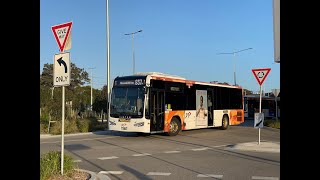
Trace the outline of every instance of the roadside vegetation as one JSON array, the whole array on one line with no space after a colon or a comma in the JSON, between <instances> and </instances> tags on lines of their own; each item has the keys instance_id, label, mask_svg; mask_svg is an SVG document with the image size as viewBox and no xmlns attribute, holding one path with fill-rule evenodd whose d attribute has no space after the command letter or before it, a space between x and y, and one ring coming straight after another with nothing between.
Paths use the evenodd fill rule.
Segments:
<instances>
[{"instance_id":1,"label":"roadside vegetation","mask_svg":"<svg viewBox=\"0 0 320 180\"><path fill-rule=\"evenodd\" d=\"M65 134L83 132L90 132L105 129L107 125L105 117L107 110L107 86L103 86L101 90L92 88L92 98L93 102L91 111L91 86L88 85L90 81L89 74L83 69L79 68L73 63L71 63L71 76L70 85L65 87ZM41 75L40 73L40 134L61 134L62 104L62 87L53 87L53 64L47 64L44 65ZM103 124L100 119L105 119Z\"/></svg>"},{"instance_id":2,"label":"roadside vegetation","mask_svg":"<svg viewBox=\"0 0 320 180\"><path fill-rule=\"evenodd\" d=\"M61 175L61 152L57 151L50 151L50 152L43 154L40 159L40 180L52 180L61 179L59 180L83 179L83 180L87 179L90 175L87 173L76 170L77 167L73 159L70 155L64 154L64 162L63 171L64 175Z\"/></svg>"},{"instance_id":3,"label":"roadside vegetation","mask_svg":"<svg viewBox=\"0 0 320 180\"><path fill-rule=\"evenodd\" d=\"M268 119L264 121L264 126L265 126L273 128L280 129L280 119L276 120L272 119Z\"/></svg>"}]
</instances>

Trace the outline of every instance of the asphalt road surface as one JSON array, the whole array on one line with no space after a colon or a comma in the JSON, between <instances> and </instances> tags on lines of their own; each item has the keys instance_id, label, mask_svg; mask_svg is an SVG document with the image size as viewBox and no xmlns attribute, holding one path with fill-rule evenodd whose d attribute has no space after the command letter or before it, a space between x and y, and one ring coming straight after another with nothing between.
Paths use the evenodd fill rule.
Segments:
<instances>
[{"instance_id":1,"label":"asphalt road surface","mask_svg":"<svg viewBox=\"0 0 320 180\"><path fill-rule=\"evenodd\" d=\"M149 180L170 180L168 179L179 180L210 179L242 180L255 179L275 180L280 179L280 152L268 152L237 150L227 148L240 143L254 142L258 142L258 130L252 127L253 120L249 120L240 126L232 126L226 130L222 130L215 128L196 130L184 131L177 136L172 137L159 134L144 136L140 136L135 133L122 133L109 131L102 135L95 134L70 136L65 136L65 153L71 155L79 168L106 175L112 179L117 180L121 179L126 180L144 179ZM40 138L40 155L51 150L61 150L61 136L56 137L44 138ZM266 142L280 142L280 130L268 128L263 128L261 131L261 143Z\"/></svg>"}]
</instances>

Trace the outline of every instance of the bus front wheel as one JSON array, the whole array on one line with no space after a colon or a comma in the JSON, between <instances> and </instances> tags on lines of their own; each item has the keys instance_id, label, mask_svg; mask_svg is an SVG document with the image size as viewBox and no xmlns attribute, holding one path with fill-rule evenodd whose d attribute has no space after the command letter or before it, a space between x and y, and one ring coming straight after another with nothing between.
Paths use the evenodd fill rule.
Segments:
<instances>
[{"instance_id":1,"label":"bus front wheel","mask_svg":"<svg viewBox=\"0 0 320 180\"><path fill-rule=\"evenodd\" d=\"M221 128L222 130L226 130L228 128L229 124L229 119L227 115L224 115L222 120L222 124Z\"/></svg>"},{"instance_id":2,"label":"bus front wheel","mask_svg":"<svg viewBox=\"0 0 320 180\"><path fill-rule=\"evenodd\" d=\"M181 124L179 120L175 117L173 117L170 123L170 130L167 134L170 136L176 136L181 130Z\"/></svg>"}]
</instances>

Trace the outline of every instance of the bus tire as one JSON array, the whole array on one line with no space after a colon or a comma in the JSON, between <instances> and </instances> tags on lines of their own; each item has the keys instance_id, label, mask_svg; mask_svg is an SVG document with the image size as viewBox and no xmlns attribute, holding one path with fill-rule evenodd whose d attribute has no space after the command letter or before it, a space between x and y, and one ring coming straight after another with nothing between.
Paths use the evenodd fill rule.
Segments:
<instances>
[{"instance_id":1,"label":"bus tire","mask_svg":"<svg viewBox=\"0 0 320 180\"><path fill-rule=\"evenodd\" d=\"M224 115L222 119L222 125L220 129L225 130L229 127L229 119L227 115Z\"/></svg>"},{"instance_id":2,"label":"bus tire","mask_svg":"<svg viewBox=\"0 0 320 180\"><path fill-rule=\"evenodd\" d=\"M174 117L171 119L170 126L170 131L166 133L168 134L166 135L172 136L176 136L181 130L181 124L178 118Z\"/></svg>"},{"instance_id":3,"label":"bus tire","mask_svg":"<svg viewBox=\"0 0 320 180\"><path fill-rule=\"evenodd\" d=\"M146 136L150 136L150 133L137 132L137 136L141 136L145 137Z\"/></svg>"}]
</instances>

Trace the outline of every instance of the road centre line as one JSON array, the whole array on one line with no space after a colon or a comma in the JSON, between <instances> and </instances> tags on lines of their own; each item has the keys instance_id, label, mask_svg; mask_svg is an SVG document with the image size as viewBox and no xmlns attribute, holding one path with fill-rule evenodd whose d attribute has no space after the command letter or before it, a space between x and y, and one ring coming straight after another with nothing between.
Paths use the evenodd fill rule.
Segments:
<instances>
[{"instance_id":1,"label":"road centre line","mask_svg":"<svg viewBox=\"0 0 320 180\"><path fill-rule=\"evenodd\" d=\"M111 156L109 157L101 157L97 159L103 160L114 159L119 158L115 156Z\"/></svg>"},{"instance_id":2,"label":"road centre line","mask_svg":"<svg viewBox=\"0 0 320 180\"><path fill-rule=\"evenodd\" d=\"M256 176L252 176L252 179L261 180L277 180L280 178L276 177L270 177Z\"/></svg>"},{"instance_id":3,"label":"road centre line","mask_svg":"<svg viewBox=\"0 0 320 180\"><path fill-rule=\"evenodd\" d=\"M118 175L123 173L123 171L100 171L99 174L117 174L115 175L119 174Z\"/></svg>"},{"instance_id":4,"label":"road centre line","mask_svg":"<svg viewBox=\"0 0 320 180\"><path fill-rule=\"evenodd\" d=\"M166 151L163 153L180 153L182 151Z\"/></svg>"},{"instance_id":5,"label":"road centre line","mask_svg":"<svg viewBox=\"0 0 320 180\"><path fill-rule=\"evenodd\" d=\"M224 175L207 174L198 174L197 177L212 177L221 179L223 176Z\"/></svg>"},{"instance_id":6,"label":"road centre line","mask_svg":"<svg viewBox=\"0 0 320 180\"><path fill-rule=\"evenodd\" d=\"M158 172L148 172L147 175L155 175L164 176L168 176L172 173Z\"/></svg>"},{"instance_id":7,"label":"road centre line","mask_svg":"<svg viewBox=\"0 0 320 180\"><path fill-rule=\"evenodd\" d=\"M210 149L212 148L210 148L206 147L202 148L190 149L193 151L201 151Z\"/></svg>"},{"instance_id":8,"label":"road centre line","mask_svg":"<svg viewBox=\"0 0 320 180\"><path fill-rule=\"evenodd\" d=\"M140 156L147 156L152 155L147 153L143 153L141 154L135 154L131 156L137 156L135 157Z\"/></svg>"}]
</instances>

